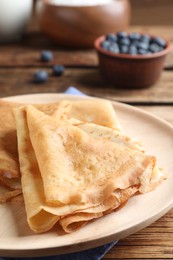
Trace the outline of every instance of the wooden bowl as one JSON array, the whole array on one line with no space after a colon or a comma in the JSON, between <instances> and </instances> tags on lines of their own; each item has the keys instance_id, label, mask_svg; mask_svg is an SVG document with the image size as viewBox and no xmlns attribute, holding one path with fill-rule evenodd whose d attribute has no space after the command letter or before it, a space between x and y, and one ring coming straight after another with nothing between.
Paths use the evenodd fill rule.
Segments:
<instances>
[{"instance_id":1,"label":"wooden bowl","mask_svg":"<svg viewBox=\"0 0 173 260\"><path fill-rule=\"evenodd\" d=\"M110 83L111 83L117 87L134 88L143 88L152 85L157 82L160 78L166 56L170 50L170 45L168 41L166 41L166 47L161 51L156 53L141 55L136 55L124 54L118 53L118 54L107 51L101 47L101 42L105 40L105 36L99 36L95 41L95 47L97 51L99 60L99 67L101 75Z\"/></svg>"},{"instance_id":2,"label":"wooden bowl","mask_svg":"<svg viewBox=\"0 0 173 260\"><path fill-rule=\"evenodd\" d=\"M61 6L51 4L48 0L44 0L41 9L39 13L39 21L40 27L43 33L50 39L59 45L67 47L93 47L94 41L99 35L105 34L110 31L118 31L126 29L129 24L130 20L130 5L128 0L117 0L110 4L97 5L87 6Z\"/></svg>"}]
</instances>

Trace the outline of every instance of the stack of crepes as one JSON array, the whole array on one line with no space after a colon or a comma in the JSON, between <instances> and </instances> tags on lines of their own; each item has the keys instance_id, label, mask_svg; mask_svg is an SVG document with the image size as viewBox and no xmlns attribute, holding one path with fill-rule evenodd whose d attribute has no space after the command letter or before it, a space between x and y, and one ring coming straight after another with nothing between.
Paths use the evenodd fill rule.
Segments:
<instances>
[{"instance_id":1,"label":"stack of crepes","mask_svg":"<svg viewBox=\"0 0 173 260\"><path fill-rule=\"evenodd\" d=\"M6 198L4 201L15 197L21 193L20 184L20 180L22 190L28 223L30 227L34 232L39 233L48 231L57 223L62 226L63 230L68 233L75 231L90 221L101 217L123 206L128 200L132 196L139 193L144 193L153 190L164 178L164 174L159 171L156 165L156 158L146 153L138 142L127 136L122 130L117 118L114 110L110 102L105 100L88 100L84 99L80 101L72 101L64 100L55 104L35 105L24 105L7 103L2 101L0 105L1 122L0 161L1 176L0 183L12 190L2 194ZM4 120L2 116L4 113Z\"/></svg>"}]
</instances>

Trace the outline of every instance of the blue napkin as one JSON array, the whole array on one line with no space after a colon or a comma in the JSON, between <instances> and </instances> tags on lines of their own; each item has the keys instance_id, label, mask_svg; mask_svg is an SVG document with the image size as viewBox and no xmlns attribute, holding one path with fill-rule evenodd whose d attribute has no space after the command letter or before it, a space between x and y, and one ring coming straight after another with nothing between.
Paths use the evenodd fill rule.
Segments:
<instances>
[{"instance_id":1,"label":"blue napkin","mask_svg":"<svg viewBox=\"0 0 173 260\"><path fill-rule=\"evenodd\" d=\"M55 256L41 257L25 258L10 258L6 257L2 258L0 256L0 260L41 260L101 260L104 256L117 242L118 241L114 241L114 242L109 243L99 247L83 251L75 253L73 253L62 255ZM77 89L71 86L64 92L65 94L80 95L86 95ZM15 257L15 255L13 256Z\"/></svg>"},{"instance_id":2,"label":"blue napkin","mask_svg":"<svg viewBox=\"0 0 173 260\"><path fill-rule=\"evenodd\" d=\"M63 93L67 94L78 95L78 96L85 95L85 94L74 87L72 86L71 86Z\"/></svg>"}]
</instances>

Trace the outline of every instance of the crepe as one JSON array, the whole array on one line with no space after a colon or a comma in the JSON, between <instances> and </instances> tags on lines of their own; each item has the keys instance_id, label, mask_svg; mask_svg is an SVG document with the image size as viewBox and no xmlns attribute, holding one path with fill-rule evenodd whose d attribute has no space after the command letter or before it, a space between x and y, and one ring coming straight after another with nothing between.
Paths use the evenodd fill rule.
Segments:
<instances>
[{"instance_id":1,"label":"crepe","mask_svg":"<svg viewBox=\"0 0 173 260\"><path fill-rule=\"evenodd\" d=\"M93 101L86 100L82 101L64 101L55 103L47 104L34 105L35 107L49 115L53 115L57 117L63 116L68 114L68 111L73 118L78 119L85 122L90 122L91 119L95 124L106 124L110 127L120 125L117 119L114 111L109 101ZM22 105L18 103L8 102L1 100L0 103L0 175L2 175L10 178L14 177L18 177L20 174L19 169L17 148L17 144L16 129L14 117L13 113L13 109Z\"/></svg>"},{"instance_id":2,"label":"crepe","mask_svg":"<svg viewBox=\"0 0 173 260\"><path fill-rule=\"evenodd\" d=\"M13 108L20 107L22 104L0 100L0 175L1 179L0 186L0 194L2 197L1 201L5 201L11 198L13 193L10 191L17 190L21 190L20 183L20 173L18 156L17 145L16 127L13 112ZM55 103L45 104L40 104L34 105L38 109L44 112L57 118L62 117L66 117L66 120L72 120L76 123L79 119L86 122L91 120L95 123L106 124L109 126L120 126L114 111L110 102L108 101L93 101L85 100L83 101L60 101ZM17 183L17 188L13 185ZM73 118L69 118L70 115Z\"/></svg>"},{"instance_id":3,"label":"crepe","mask_svg":"<svg viewBox=\"0 0 173 260\"><path fill-rule=\"evenodd\" d=\"M9 178L19 177L20 175L19 165L18 160L17 143L16 128L15 121L13 113L13 109L22 105L18 103L17 103L2 101L1 99L0 104L0 175ZM54 115L53 114L58 107L58 103L54 103L52 104L48 104L36 105L37 108L46 113L50 115Z\"/></svg>"},{"instance_id":4,"label":"crepe","mask_svg":"<svg viewBox=\"0 0 173 260\"><path fill-rule=\"evenodd\" d=\"M124 132L120 132L119 130L101 126L91 123L87 123L79 122L75 124L75 125L84 131L90 136L94 138L100 139L104 139L112 142L116 142L118 144L128 147L132 149L135 149L144 153L146 153L145 149L139 141L126 135ZM156 188L166 177L163 171L156 165L155 166L150 176L147 176L148 174L147 170L143 175L141 179L141 185L139 190L141 193L145 193L150 191Z\"/></svg>"},{"instance_id":5,"label":"crepe","mask_svg":"<svg viewBox=\"0 0 173 260\"><path fill-rule=\"evenodd\" d=\"M60 102L59 108L61 111L62 116L63 114L63 119L70 122L74 123L77 122L72 119L76 119L83 122L93 123L98 125L105 126L116 129L122 131L122 128L111 103L110 101L106 100L78 100L72 101L68 100L64 100Z\"/></svg>"},{"instance_id":6,"label":"crepe","mask_svg":"<svg viewBox=\"0 0 173 260\"><path fill-rule=\"evenodd\" d=\"M0 203L5 202L18 195L21 194L20 173L19 163L18 156L17 143L16 126L14 117L13 113L13 109L22 105L18 103L8 102L1 100L0 103ZM58 103L53 103L51 104L44 104L36 105L37 108L52 116L58 108ZM58 116L57 112L55 116Z\"/></svg>"},{"instance_id":7,"label":"crepe","mask_svg":"<svg viewBox=\"0 0 173 260\"><path fill-rule=\"evenodd\" d=\"M140 190L144 176L149 179L152 174L155 163L155 157L131 148L103 138L93 138L85 131L59 118L55 118L44 114L32 106L27 106L15 110L15 115L17 127L17 135L20 164L22 187L26 210L28 223L31 229L35 232L44 232L52 228L54 224L58 222L67 233L72 232L94 218L98 218L112 211L121 206L133 195Z\"/></svg>"}]
</instances>

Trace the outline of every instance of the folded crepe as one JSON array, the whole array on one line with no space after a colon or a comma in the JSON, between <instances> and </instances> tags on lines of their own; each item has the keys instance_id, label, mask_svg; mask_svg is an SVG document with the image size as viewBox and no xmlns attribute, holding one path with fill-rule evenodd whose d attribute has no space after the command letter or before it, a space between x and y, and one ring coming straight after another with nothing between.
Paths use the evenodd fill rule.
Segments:
<instances>
[{"instance_id":1,"label":"folded crepe","mask_svg":"<svg viewBox=\"0 0 173 260\"><path fill-rule=\"evenodd\" d=\"M60 110L61 111L61 115L63 115L63 119L70 122L74 123L73 119L76 119L83 122L93 123L99 125L117 129L117 130L122 131L122 128L117 117L114 109L110 101L106 100L78 100L72 101L68 100L64 100L60 102L59 107L59 111L57 110L58 114Z\"/></svg>"},{"instance_id":2,"label":"folded crepe","mask_svg":"<svg viewBox=\"0 0 173 260\"><path fill-rule=\"evenodd\" d=\"M20 194L21 194L20 173L19 161L18 156L17 143L16 126L13 111L13 109L22 106L18 103L8 102L1 100L0 103L0 203L8 201L12 198ZM37 108L52 116L58 108L58 103L53 103L51 104L44 104L36 105ZM55 116L58 116L57 112Z\"/></svg>"},{"instance_id":3,"label":"folded crepe","mask_svg":"<svg viewBox=\"0 0 173 260\"><path fill-rule=\"evenodd\" d=\"M75 125L84 131L90 136L94 138L101 139L105 139L112 142L116 142L118 144L128 147L132 149L135 149L144 153L146 153L145 149L139 141L126 135L124 132L120 132L119 130L101 126L91 123L87 123L79 122L75 124ZM140 186L139 191L142 193L148 192L152 190L162 182L166 177L164 173L158 166L156 164L151 173L150 171L151 175L147 176L148 172L147 171L142 175L141 182L142 185Z\"/></svg>"},{"instance_id":4,"label":"folded crepe","mask_svg":"<svg viewBox=\"0 0 173 260\"><path fill-rule=\"evenodd\" d=\"M96 124L105 124L111 127L120 125L118 121L114 110L109 101L93 101L85 100L83 101L64 101L50 104L46 104L34 105L38 109L49 115L53 115L56 117L60 117L68 114L67 111L70 112L71 117L85 122L89 122L91 121ZM20 174L18 161L17 144L16 127L13 112L13 108L20 107L22 104L0 100L0 105L0 175L11 178L14 177L18 177Z\"/></svg>"},{"instance_id":5,"label":"folded crepe","mask_svg":"<svg viewBox=\"0 0 173 260\"><path fill-rule=\"evenodd\" d=\"M1 100L0 103L0 179L0 202L10 200L13 196L15 194L20 190L21 194L20 179L20 174L18 154L17 147L17 143L16 128L15 121L13 113L13 109L21 106L22 104ZM51 115L57 118L62 117L66 117L66 120L70 120L68 116L73 116L73 121L75 122L79 119L83 121L88 122L87 120L92 121L95 123L105 124L111 127L111 126L120 127L120 125L118 121L114 110L110 102L102 100L96 101L82 100L84 101L60 101L56 103L33 105L38 109L49 115ZM10 191L16 191L13 193Z\"/></svg>"},{"instance_id":6,"label":"folded crepe","mask_svg":"<svg viewBox=\"0 0 173 260\"><path fill-rule=\"evenodd\" d=\"M34 232L44 232L49 230L58 222L67 233L73 232L93 219L98 218L122 206L131 196L140 191L143 184L143 179L147 179L148 183L155 166L155 157L145 153L106 139L93 137L85 131L59 118L49 116L30 105L15 110L15 114L17 129L18 146L20 165L22 188L27 216L27 220L30 227Z\"/></svg>"},{"instance_id":7,"label":"folded crepe","mask_svg":"<svg viewBox=\"0 0 173 260\"><path fill-rule=\"evenodd\" d=\"M19 177L20 175L17 147L17 143L16 126L13 111L14 108L22 106L20 105L22 104L12 102L8 102L1 100L0 103L0 176L11 178ZM53 103L51 104L46 104L36 105L37 108L45 113L49 115L53 115L58 108L59 103Z\"/></svg>"}]
</instances>

